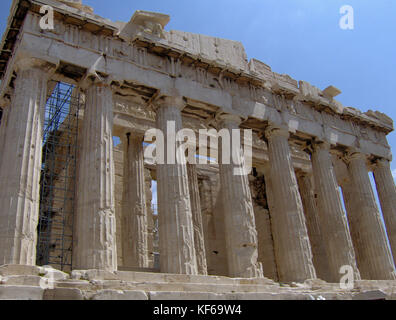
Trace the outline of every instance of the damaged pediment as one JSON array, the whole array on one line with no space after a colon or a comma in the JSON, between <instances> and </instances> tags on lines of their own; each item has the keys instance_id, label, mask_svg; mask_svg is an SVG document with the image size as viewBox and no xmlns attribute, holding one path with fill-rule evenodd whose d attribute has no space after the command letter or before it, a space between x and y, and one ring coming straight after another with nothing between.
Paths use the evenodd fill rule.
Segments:
<instances>
[{"instance_id":1,"label":"damaged pediment","mask_svg":"<svg viewBox=\"0 0 396 320\"><path fill-rule=\"evenodd\" d=\"M170 16L165 14L158 13L138 10L134 14L131 19L129 23L125 24L120 28L120 32L119 37L125 40L133 40L134 37L141 35L150 35L159 38L165 39L165 35L164 28L168 24L170 20Z\"/></svg>"}]
</instances>

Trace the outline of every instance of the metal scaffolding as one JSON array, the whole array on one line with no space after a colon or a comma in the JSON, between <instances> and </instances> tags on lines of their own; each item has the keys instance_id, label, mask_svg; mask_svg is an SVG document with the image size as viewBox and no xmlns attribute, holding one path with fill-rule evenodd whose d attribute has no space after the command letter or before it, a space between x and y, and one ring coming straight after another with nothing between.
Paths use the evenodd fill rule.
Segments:
<instances>
[{"instance_id":1,"label":"metal scaffolding","mask_svg":"<svg viewBox=\"0 0 396 320\"><path fill-rule=\"evenodd\" d=\"M73 234L73 223L76 176L76 166L79 113L83 101L74 86L61 82L52 82L49 87L54 89L49 95L45 109L44 136L43 143L42 164L40 184L40 211L38 227L37 260L37 265L49 265L64 271L70 271L72 264Z\"/></svg>"}]
</instances>

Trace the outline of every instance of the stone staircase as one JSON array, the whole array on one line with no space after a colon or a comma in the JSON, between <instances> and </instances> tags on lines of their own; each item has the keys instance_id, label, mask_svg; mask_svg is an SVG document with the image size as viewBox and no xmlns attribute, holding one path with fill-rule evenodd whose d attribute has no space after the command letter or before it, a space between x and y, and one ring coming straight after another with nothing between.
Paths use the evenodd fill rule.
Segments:
<instances>
[{"instance_id":1,"label":"stone staircase","mask_svg":"<svg viewBox=\"0 0 396 320\"><path fill-rule=\"evenodd\" d=\"M281 284L265 278L255 279L235 279L217 276L199 276L179 275L125 271L110 272L97 270L75 271L69 274L47 267L11 265L0 266L0 299L23 300L353 300L373 300L396 299L396 281L356 281L354 289L350 290L341 290L339 284L330 284L318 279L307 281L303 283Z\"/></svg>"}]
</instances>

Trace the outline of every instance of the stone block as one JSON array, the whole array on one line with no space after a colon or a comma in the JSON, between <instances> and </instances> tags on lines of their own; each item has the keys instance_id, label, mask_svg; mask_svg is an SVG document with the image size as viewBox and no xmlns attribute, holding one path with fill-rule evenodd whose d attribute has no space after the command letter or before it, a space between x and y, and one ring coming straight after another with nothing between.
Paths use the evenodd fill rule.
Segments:
<instances>
[{"instance_id":1,"label":"stone block","mask_svg":"<svg viewBox=\"0 0 396 320\"><path fill-rule=\"evenodd\" d=\"M43 298L44 289L34 286L19 286L4 285L0 286L0 300L42 300Z\"/></svg>"},{"instance_id":2,"label":"stone block","mask_svg":"<svg viewBox=\"0 0 396 320\"><path fill-rule=\"evenodd\" d=\"M150 300L205 300L226 300L226 295L224 294L220 294L204 292L152 292L154 291L150 292L149 293Z\"/></svg>"},{"instance_id":3,"label":"stone block","mask_svg":"<svg viewBox=\"0 0 396 320\"><path fill-rule=\"evenodd\" d=\"M385 300L387 297L386 293L385 293L381 290L371 290L373 291L368 291L359 293L353 296L353 300Z\"/></svg>"},{"instance_id":4,"label":"stone block","mask_svg":"<svg viewBox=\"0 0 396 320\"><path fill-rule=\"evenodd\" d=\"M71 280L67 281L56 281L54 282L54 286L58 288L77 288L81 290L90 290L92 289L92 285L90 282L83 280Z\"/></svg>"},{"instance_id":5,"label":"stone block","mask_svg":"<svg viewBox=\"0 0 396 320\"><path fill-rule=\"evenodd\" d=\"M25 286L39 286L46 281L39 276L25 275L18 275L16 276L7 276L2 278L1 284L9 285L13 285L20 286L20 285Z\"/></svg>"},{"instance_id":6,"label":"stone block","mask_svg":"<svg viewBox=\"0 0 396 320\"><path fill-rule=\"evenodd\" d=\"M2 276L17 275L34 275L38 276L40 273L40 267L35 266L23 265L3 265L1 266L0 267L0 275Z\"/></svg>"},{"instance_id":7,"label":"stone block","mask_svg":"<svg viewBox=\"0 0 396 320\"><path fill-rule=\"evenodd\" d=\"M43 300L84 300L84 298L81 290L76 288L57 288L53 289L47 289L44 291Z\"/></svg>"},{"instance_id":8,"label":"stone block","mask_svg":"<svg viewBox=\"0 0 396 320\"><path fill-rule=\"evenodd\" d=\"M119 279L116 274L108 271L92 269L92 270L81 271L79 270L73 270L72 273L72 279L76 279L89 280L89 281L94 280L117 280Z\"/></svg>"},{"instance_id":9,"label":"stone block","mask_svg":"<svg viewBox=\"0 0 396 320\"><path fill-rule=\"evenodd\" d=\"M93 295L91 299L94 300L148 300L148 297L146 293L142 291L128 291L116 290L112 290L106 289L108 290L102 290Z\"/></svg>"},{"instance_id":10,"label":"stone block","mask_svg":"<svg viewBox=\"0 0 396 320\"><path fill-rule=\"evenodd\" d=\"M70 276L66 273L56 269L50 266L45 266L40 268L40 274L44 274L44 277L47 278L54 280L65 280L70 278Z\"/></svg>"}]
</instances>

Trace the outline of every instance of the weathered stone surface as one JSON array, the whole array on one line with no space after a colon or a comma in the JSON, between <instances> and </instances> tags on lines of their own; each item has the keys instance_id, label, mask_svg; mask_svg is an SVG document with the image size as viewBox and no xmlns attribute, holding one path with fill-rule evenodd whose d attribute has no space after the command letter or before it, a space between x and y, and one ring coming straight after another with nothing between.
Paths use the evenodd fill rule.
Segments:
<instances>
[{"instance_id":1,"label":"weathered stone surface","mask_svg":"<svg viewBox=\"0 0 396 320\"><path fill-rule=\"evenodd\" d=\"M258 257L258 244L252 200L247 174L243 173L245 163L243 154L238 146L240 146L240 141L235 141L233 130L239 130L239 125L240 119L230 116L225 116L221 118L221 127L227 130L232 140L231 148L232 160L227 159L231 164L224 164L220 159L220 179L222 187L222 195L224 210L224 219L228 262L229 276L234 277L241 277L252 278L263 277L262 265L257 261ZM222 159L222 155L218 158Z\"/></svg>"},{"instance_id":2,"label":"weathered stone surface","mask_svg":"<svg viewBox=\"0 0 396 320\"><path fill-rule=\"evenodd\" d=\"M312 260L312 254L305 222L305 218L294 169L292 165L288 140L289 133L277 128L267 128L266 135L268 140L270 163L270 175L271 183L275 205L275 215L271 215L272 219L275 253L278 269L279 280L283 282L302 282L308 279L316 278L316 274Z\"/></svg>"},{"instance_id":3,"label":"weathered stone surface","mask_svg":"<svg viewBox=\"0 0 396 320\"><path fill-rule=\"evenodd\" d=\"M198 270L198 274L204 275L208 275L206 257L205 244L203 232L202 215L201 207L200 202L199 188L197 175L196 168L196 164L187 164L187 171L188 175L190 196L191 202L192 216L194 232L194 241L196 253L197 265Z\"/></svg>"},{"instance_id":4,"label":"weathered stone surface","mask_svg":"<svg viewBox=\"0 0 396 320\"><path fill-rule=\"evenodd\" d=\"M394 180L392 174L389 161L385 160L379 160L376 164L374 171L373 171L377 189L380 202L385 223L388 237L391 247L393 255L394 262L396 263L396 189Z\"/></svg>"},{"instance_id":5,"label":"weathered stone surface","mask_svg":"<svg viewBox=\"0 0 396 320\"><path fill-rule=\"evenodd\" d=\"M110 290L102 290L97 293L90 299L95 300L148 300L148 297L146 293L142 291L132 291Z\"/></svg>"},{"instance_id":6,"label":"weathered stone surface","mask_svg":"<svg viewBox=\"0 0 396 320\"><path fill-rule=\"evenodd\" d=\"M25 275L16 275L14 276L9 276L3 277L1 281L0 280L0 284L10 285L33 286L39 286L42 284L44 284L47 279L43 279L39 276Z\"/></svg>"},{"instance_id":7,"label":"weathered stone surface","mask_svg":"<svg viewBox=\"0 0 396 320\"><path fill-rule=\"evenodd\" d=\"M40 267L40 274L44 274L44 277L53 280L65 280L70 278L70 275L64 272L57 270L50 266L43 266L45 267Z\"/></svg>"},{"instance_id":8,"label":"weathered stone surface","mask_svg":"<svg viewBox=\"0 0 396 320\"><path fill-rule=\"evenodd\" d=\"M306 299L313 300L394 298L396 273L385 231L367 173L367 164L372 165L390 244L396 252L396 191L389 164L392 158L386 137L393 129L393 120L379 112L362 112L332 99L341 91L331 86L323 91L312 85L272 71L268 65L255 59L248 62L243 45L238 42L179 31L164 31L170 16L157 13L137 11L129 23L109 21L98 16L80 0L41 1L40 5L48 2L56 11L74 18L64 21L55 13L55 30L42 30L36 5L27 8L22 30L15 29L17 1L13 3L6 33L16 35L3 42L3 53L14 47L13 55L4 55L0 72L0 106L3 112L0 137L0 263L15 264L0 267L0 297L31 299L141 299L155 298L194 299ZM35 267L40 190L39 185L42 175L42 128L46 97L54 88L46 84L49 78L80 84L86 91L86 106L77 117L83 125L77 132L80 139L78 147L76 202L68 201L63 208L71 234L71 219L75 220L73 269L72 276L49 267ZM236 164L213 164L186 168L184 164L154 164L143 161L143 138L136 135L156 126L166 134L168 125L174 123L176 131L185 126L196 132L216 126L221 119L224 129L253 128L253 176L257 178L257 169L268 168L261 185L249 186L248 176L235 174ZM355 279L360 279L353 251L363 278L384 280L356 281L354 290L341 290L338 283L340 265L353 266ZM347 159L349 168L341 160L332 167L329 146L310 149L309 141L330 141L335 148L330 152L341 159L343 151L358 153ZM50 256L62 254L55 239L62 223L60 212L53 210ZM151 178L158 179L159 220L149 211ZM337 186L342 186L351 232L350 237ZM123 138L128 131L132 135L117 148L113 148L113 135ZM66 169L61 169L52 187L60 190ZM168 137L165 142L166 156L183 156L172 149ZM233 150L233 161L244 160L239 150ZM65 120L54 134L64 137ZM264 275L282 283L278 284L264 278L260 263L264 264ZM220 275L216 278L197 275L206 273ZM54 194L64 199L69 198L57 190ZM153 252L160 252L160 258L154 262ZM62 155L67 151L65 147L57 147ZM65 188L74 190L74 180ZM154 233L159 222L159 240ZM309 175L312 170L315 181L313 185ZM159 259L162 271L172 274L159 274ZM118 272L117 269L143 272ZM225 274L241 278L224 278ZM92 25L100 25L93 33ZM326 284L315 277L332 282ZM50 75L56 66L56 76Z\"/></svg>"},{"instance_id":9,"label":"weathered stone surface","mask_svg":"<svg viewBox=\"0 0 396 320\"><path fill-rule=\"evenodd\" d=\"M39 192L40 174L42 159L42 144L44 120L44 107L46 100L48 74L43 67L40 71L40 66L31 61L23 60L20 64L14 90L14 94L3 133L7 137L2 145L2 150L0 166L0 180L3 184L0 194L0 264L15 264L34 265L36 256L37 227L39 215Z\"/></svg>"},{"instance_id":10,"label":"weathered stone surface","mask_svg":"<svg viewBox=\"0 0 396 320\"><path fill-rule=\"evenodd\" d=\"M82 293L82 290L75 288L57 288L53 289L47 289L44 291L43 300L62 300L60 301L67 300L84 300L84 297Z\"/></svg>"},{"instance_id":11,"label":"weathered stone surface","mask_svg":"<svg viewBox=\"0 0 396 320\"><path fill-rule=\"evenodd\" d=\"M102 84L91 84L87 90L86 97L86 104L80 149L78 182L77 187L77 197L73 257L74 269L99 269L113 271L117 269L116 234L114 187L113 137L112 133L113 115L112 108L113 104L112 93L109 86Z\"/></svg>"},{"instance_id":12,"label":"weathered stone surface","mask_svg":"<svg viewBox=\"0 0 396 320\"><path fill-rule=\"evenodd\" d=\"M72 273L71 277L72 279L81 280L79 279L86 280L116 280L117 278L116 274L115 273L104 270L90 269L92 270L73 270Z\"/></svg>"},{"instance_id":13,"label":"weathered stone surface","mask_svg":"<svg viewBox=\"0 0 396 320\"><path fill-rule=\"evenodd\" d=\"M39 275L41 270L40 267L36 266L24 265L4 265L0 266L0 275L4 276L13 275Z\"/></svg>"},{"instance_id":14,"label":"weathered stone surface","mask_svg":"<svg viewBox=\"0 0 396 320\"><path fill-rule=\"evenodd\" d=\"M123 267L133 267L148 268L149 264L148 255L147 211L146 204L144 166L143 135L132 133L128 133L124 141L124 191L123 201L122 224L123 262Z\"/></svg>"},{"instance_id":15,"label":"weathered stone surface","mask_svg":"<svg viewBox=\"0 0 396 320\"><path fill-rule=\"evenodd\" d=\"M372 291L368 291L359 293L353 296L353 300L384 300L388 297L387 296L383 291L379 290L376 290Z\"/></svg>"},{"instance_id":16,"label":"weathered stone surface","mask_svg":"<svg viewBox=\"0 0 396 320\"><path fill-rule=\"evenodd\" d=\"M263 278L250 279L242 278L237 279L233 278L191 275L152 274L133 272L118 272L116 280L65 280L46 283L46 278L42 276L43 283L32 285L20 284L16 285L0 284L0 299L15 299L19 297L23 299L50 300L349 300L353 298L360 300L393 299L396 286L396 281L366 281L360 280L356 281L352 290L341 290L339 284L330 284L318 279L308 280L303 283L277 284L270 280ZM21 279L33 276L13 276ZM80 271L85 274L88 271Z\"/></svg>"},{"instance_id":17,"label":"weathered stone surface","mask_svg":"<svg viewBox=\"0 0 396 320\"><path fill-rule=\"evenodd\" d=\"M264 276L277 281L278 279L277 269L275 257L274 246L272 235L270 211L269 210L269 198L266 191L267 186L264 175L258 174L257 178L252 176L249 177L254 210L256 227L258 236L258 261L262 263Z\"/></svg>"},{"instance_id":18,"label":"weathered stone surface","mask_svg":"<svg viewBox=\"0 0 396 320\"><path fill-rule=\"evenodd\" d=\"M222 298L223 296L225 301L225 295L221 295L212 293L198 292L149 292L149 296L150 300L191 300L189 301L196 300L221 300L221 296Z\"/></svg>"},{"instance_id":19,"label":"weathered stone surface","mask_svg":"<svg viewBox=\"0 0 396 320\"><path fill-rule=\"evenodd\" d=\"M320 225L323 244L326 255L326 259L328 266L327 274L322 274L324 280L330 282L337 283L341 280L340 269L344 266L351 266L354 271L354 275L355 279L360 279L360 274L356 264L355 254L351 238L348 227L347 218L342 206L339 190L333 167L330 151L330 146L327 142L318 143L314 143L312 157L313 174L315 182L315 189L318 207L317 210L318 221Z\"/></svg>"},{"instance_id":20,"label":"weathered stone surface","mask_svg":"<svg viewBox=\"0 0 396 320\"><path fill-rule=\"evenodd\" d=\"M187 170L186 165L177 163L175 159L185 156L182 154L177 155L176 150L181 150L177 148L168 153L168 138L165 134L164 148L165 152L163 160L165 164L157 164L158 201L159 221L159 229L160 263L162 272L181 274L198 274L195 249L190 197L189 192ZM159 101L159 107L157 111L157 129L161 130L164 134L168 131L168 123L174 123L176 132L182 129L181 109L184 107L184 102L178 98L174 99L166 98L162 101ZM174 159L172 165L168 159Z\"/></svg>"},{"instance_id":21,"label":"weathered stone surface","mask_svg":"<svg viewBox=\"0 0 396 320\"><path fill-rule=\"evenodd\" d=\"M321 225L318 216L318 208L315 195L315 192L312 181L312 175L301 171L297 172L297 179L305 216L307 229L308 233L313 256L313 261L316 272L319 279L324 279L329 276L327 257L321 230Z\"/></svg>"},{"instance_id":22,"label":"weathered stone surface","mask_svg":"<svg viewBox=\"0 0 396 320\"><path fill-rule=\"evenodd\" d=\"M354 153L347 158L349 162L348 166L351 179L351 185L349 190L349 194L346 199L349 209L348 214L349 224L356 254L358 267L360 271L362 279L369 280L396 280L396 274L393 259L387 242L386 235L368 175L365 155L358 153Z\"/></svg>"},{"instance_id":23,"label":"weathered stone surface","mask_svg":"<svg viewBox=\"0 0 396 320\"><path fill-rule=\"evenodd\" d=\"M42 300L43 298L44 289L41 288L36 286L20 286L4 285L0 285L0 300Z\"/></svg>"},{"instance_id":24,"label":"weathered stone surface","mask_svg":"<svg viewBox=\"0 0 396 320\"><path fill-rule=\"evenodd\" d=\"M204 231L208 272L211 275L224 276L228 275L228 265L226 252L224 217L224 211L222 202L221 189L218 173L217 172L206 179L202 180L201 184L202 212L203 225Z\"/></svg>"}]
</instances>

